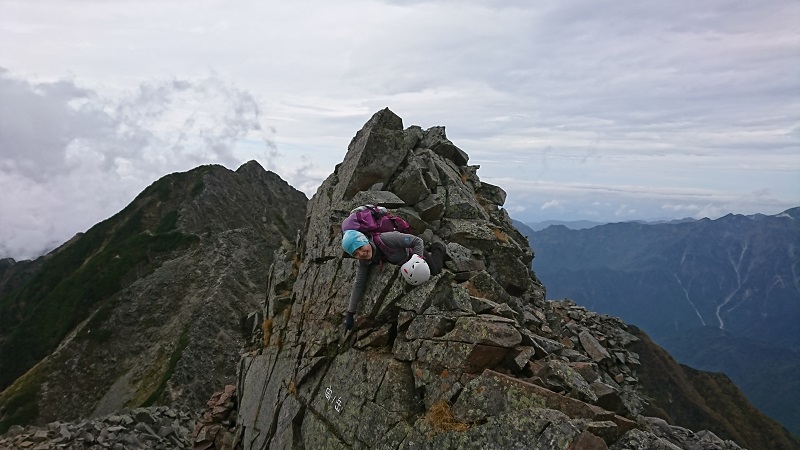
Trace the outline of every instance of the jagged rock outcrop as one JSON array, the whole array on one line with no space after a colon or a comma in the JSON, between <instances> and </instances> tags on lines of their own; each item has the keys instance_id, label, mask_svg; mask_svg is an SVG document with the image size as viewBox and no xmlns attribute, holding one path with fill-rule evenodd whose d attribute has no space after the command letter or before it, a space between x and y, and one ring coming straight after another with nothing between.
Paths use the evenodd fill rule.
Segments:
<instances>
[{"instance_id":1,"label":"jagged rock outcrop","mask_svg":"<svg viewBox=\"0 0 800 450\"><path fill-rule=\"evenodd\" d=\"M220 166L203 166L189 172L169 175L152 184L121 212L84 233L42 259L39 270L2 297L3 311L15 311L3 333L0 367L4 377L23 372L0 396L0 432L15 424L39 424L102 416L122 409L161 404L194 414L200 410L214 391L227 384L235 384L237 364L247 339L241 319L261 306L266 288L266 275L277 247L295 240L305 217L306 196L252 160L234 172Z\"/></svg>"},{"instance_id":2,"label":"jagged rock outcrop","mask_svg":"<svg viewBox=\"0 0 800 450\"><path fill-rule=\"evenodd\" d=\"M207 403L207 408L201 415L195 426L192 436L193 444L193 450L205 450L215 448L232 448L235 444L235 425L237 405L237 394L235 385L226 385L223 390L215 393Z\"/></svg>"},{"instance_id":3,"label":"jagged rock outcrop","mask_svg":"<svg viewBox=\"0 0 800 450\"><path fill-rule=\"evenodd\" d=\"M629 348L637 339L620 320L591 313L568 302L546 303L544 287L529 269L533 254L526 239L515 229L502 205L506 196L501 188L479 181L476 166L468 166L468 156L446 138L443 126L424 130L416 126L404 129L400 118L387 109L377 112L354 137L343 161L310 200L302 239L278 252L271 270L261 338L264 346L240 360L238 438L244 449L369 449L497 449L520 448L557 449L604 449L659 448L736 449L740 447L709 432L698 433L639 416L647 402L638 394L636 369L640 357ZM352 333L343 336L341 321L355 273L355 261L342 253L340 223L353 207L366 203L380 203L406 218L426 242L445 241L448 252L447 270L419 287L409 288L392 265L374 269Z\"/></svg>"}]
</instances>

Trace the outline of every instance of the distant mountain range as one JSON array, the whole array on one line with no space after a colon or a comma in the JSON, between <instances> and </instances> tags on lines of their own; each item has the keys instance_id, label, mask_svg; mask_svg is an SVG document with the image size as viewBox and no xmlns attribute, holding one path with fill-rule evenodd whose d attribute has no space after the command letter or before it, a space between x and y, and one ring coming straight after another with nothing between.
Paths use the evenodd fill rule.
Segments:
<instances>
[{"instance_id":1,"label":"distant mountain range","mask_svg":"<svg viewBox=\"0 0 800 450\"><path fill-rule=\"evenodd\" d=\"M526 222L524 223L516 221L514 223L522 232L521 224L523 228L528 228L533 231L539 231L554 225L562 225L570 229L576 229L574 230L591 228L596 226L605 224L607 222L597 222L584 220L574 221L569 221L547 220L548 221L536 222Z\"/></svg>"},{"instance_id":2,"label":"distant mountain range","mask_svg":"<svg viewBox=\"0 0 800 450\"><path fill-rule=\"evenodd\" d=\"M568 221L554 220L549 220L538 222L523 222L514 220L514 225L521 230L540 231L551 226L562 225L573 230L578 230L591 228L609 223L610 222L602 222L583 220ZM684 218L682 219L658 220L646 221L638 220L630 221L631 223L652 224L661 224L668 223L675 224L695 221L697 219L691 218Z\"/></svg>"},{"instance_id":3,"label":"distant mountain range","mask_svg":"<svg viewBox=\"0 0 800 450\"><path fill-rule=\"evenodd\" d=\"M521 227L535 252L533 268L548 290L548 299L568 298L595 311L619 317L642 328L681 362L702 370L724 372L738 384L753 403L795 433L800 435L800 409L796 406L800 395L800 327L800 219L800 208L794 208L777 215L728 215L716 220L707 219L655 224L630 222L600 225L591 228L571 229L564 225L553 225L538 231Z\"/></svg>"}]
</instances>

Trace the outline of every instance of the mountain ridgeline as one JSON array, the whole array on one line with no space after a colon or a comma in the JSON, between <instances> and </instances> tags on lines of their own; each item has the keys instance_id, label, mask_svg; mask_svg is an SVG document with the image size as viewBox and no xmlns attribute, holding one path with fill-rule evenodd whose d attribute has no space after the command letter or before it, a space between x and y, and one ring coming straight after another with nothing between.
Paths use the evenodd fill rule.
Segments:
<instances>
[{"instance_id":1,"label":"mountain ridgeline","mask_svg":"<svg viewBox=\"0 0 800 450\"><path fill-rule=\"evenodd\" d=\"M203 166L186 173L171 174L150 185L125 209L35 261L4 260L0 274L0 377L4 390L0 396L0 430L5 431L10 425L67 420L113 412L121 408L157 404L170 404L195 410L203 406L215 389L234 380L238 351L244 344L240 318L258 308L265 291L265 272L275 251L283 242L294 240L305 215L306 196L252 160L234 172L219 166Z\"/></svg>"},{"instance_id":2,"label":"mountain ridgeline","mask_svg":"<svg viewBox=\"0 0 800 450\"><path fill-rule=\"evenodd\" d=\"M127 446L150 448L257 449L672 449L799 449L800 445L781 427L755 409L726 377L680 366L637 327L566 300L545 301L545 287L531 268L534 254L503 208L506 195L502 188L481 181L467 154L447 139L444 127L404 127L402 119L388 109L377 112L352 139L344 159L310 199L252 161L234 172L218 166L206 166L159 179L119 213L36 261L0 261L1 365L4 389L0 396L0 431L11 428L0 446ZM351 333L344 333L341 320L355 275L356 261L341 251L341 223L352 208L367 203L379 203L407 219L425 243L444 242L447 248L446 270L420 286L410 287L391 263L373 269ZM189 440L185 416L165 407L195 414L197 427Z\"/></svg>"},{"instance_id":3,"label":"mountain ridgeline","mask_svg":"<svg viewBox=\"0 0 800 450\"><path fill-rule=\"evenodd\" d=\"M735 381L755 405L796 433L800 435L800 410L797 405L800 394L800 271L800 207L773 216L757 215L752 216L730 215L717 219L658 224L618 223L577 230L555 225L540 231L525 231L538 255L532 266L547 286L549 298L569 298L593 310L619 317L642 328L681 361L699 369L725 373Z\"/></svg>"}]
</instances>

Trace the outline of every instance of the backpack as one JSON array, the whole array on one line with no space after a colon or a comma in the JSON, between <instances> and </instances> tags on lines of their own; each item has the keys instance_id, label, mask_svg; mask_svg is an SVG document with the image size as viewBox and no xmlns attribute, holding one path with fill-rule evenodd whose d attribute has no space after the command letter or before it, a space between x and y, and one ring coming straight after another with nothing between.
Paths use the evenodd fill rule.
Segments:
<instances>
[{"instance_id":1,"label":"backpack","mask_svg":"<svg viewBox=\"0 0 800 450\"><path fill-rule=\"evenodd\" d=\"M411 233L412 229L408 222L404 219L391 213L385 207L370 205L365 205L354 209L346 219L342 222L342 231L351 230L356 230L369 235L385 232L396 231L403 233Z\"/></svg>"},{"instance_id":2,"label":"backpack","mask_svg":"<svg viewBox=\"0 0 800 450\"><path fill-rule=\"evenodd\" d=\"M350 214L342 223L342 231L351 230L357 230L372 237L373 241L383 254L385 259L392 250L384 244L380 238L380 233L386 232L397 231L403 233L411 233L412 229L408 222L401 217L394 215L384 207L371 205L363 205L352 210ZM410 250L407 250L410 257Z\"/></svg>"}]
</instances>

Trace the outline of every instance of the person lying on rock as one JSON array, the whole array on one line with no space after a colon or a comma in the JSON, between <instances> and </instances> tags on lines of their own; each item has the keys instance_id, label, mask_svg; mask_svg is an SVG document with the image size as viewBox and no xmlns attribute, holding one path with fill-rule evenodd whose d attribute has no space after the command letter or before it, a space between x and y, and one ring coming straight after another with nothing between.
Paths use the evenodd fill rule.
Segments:
<instances>
[{"instance_id":1,"label":"person lying on rock","mask_svg":"<svg viewBox=\"0 0 800 450\"><path fill-rule=\"evenodd\" d=\"M376 234L369 236L359 231L353 230L348 230L343 233L342 247L348 254L359 260L356 278L352 288L349 304L345 314L344 325L346 331L350 330L353 326L355 312L364 294L369 273L371 267L387 262L401 266L401 272L408 283L414 285L418 285L441 272L446 252L445 245L439 242L430 245L430 251L424 250L424 241L418 236L393 231Z\"/></svg>"}]
</instances>

